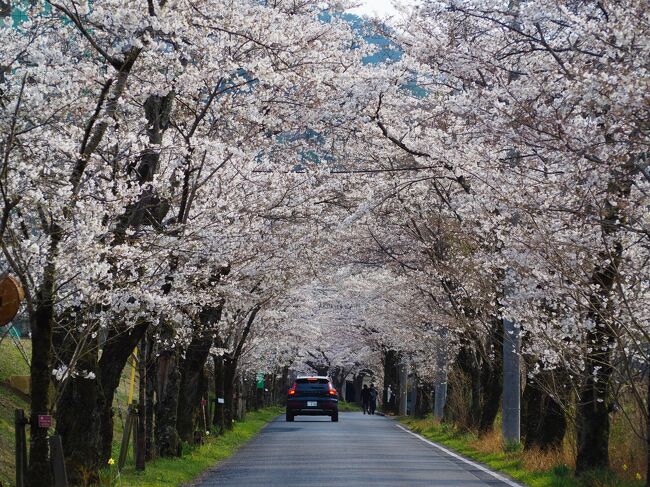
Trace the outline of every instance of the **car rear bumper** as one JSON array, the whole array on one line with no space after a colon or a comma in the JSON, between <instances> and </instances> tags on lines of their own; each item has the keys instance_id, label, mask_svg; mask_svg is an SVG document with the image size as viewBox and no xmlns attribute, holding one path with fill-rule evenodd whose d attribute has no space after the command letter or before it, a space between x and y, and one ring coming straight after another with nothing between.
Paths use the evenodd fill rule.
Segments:
<instances>
[{"instance_id":1,"label":"car rear bumper","mask_svg":"<svg viewBox=\"0 0 650 487\"><path fill-rule=\"evenodd\" d=\"M293 415L330 415L338 412L338 400L321 400L313 399L317 402L317 406L308 407L305 400L287 400L286 413Z\"/></svg>"}]
</instances>

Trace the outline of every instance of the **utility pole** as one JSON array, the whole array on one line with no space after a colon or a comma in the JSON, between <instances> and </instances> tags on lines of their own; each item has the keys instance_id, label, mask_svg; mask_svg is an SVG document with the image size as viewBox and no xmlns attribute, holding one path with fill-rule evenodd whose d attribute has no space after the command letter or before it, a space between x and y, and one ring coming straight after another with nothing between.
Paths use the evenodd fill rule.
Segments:
<instances>
[{"instance_id":1,"label":"utility pole","mask_svg":"<svg viewBox=\"0 0 650 487\"><path fill-rule=\"evenodd\" d=\"M407 392L408 370L408 365L406 359L404 358L400 366L399 373L399 415L404 417L407 413Z\"/></svg>"},{"instance_id":2,"label":"utility pole","mask_svg":"<svg viewBox=\"0 0 650 487\"><path fill-rule=\"evenodd\" d=\"M444 408L446 403L447 391L447 369L446 365L447 361L447 354L445 346L446 342L446 329L442 328L439 333L439 337L437 353L437 370L435 386L434 403L434 419L438 421L442 421L444 414Z\"/></svg>"},{"instance_id":3,"label":"utility pole","mask_svg":"<svg viewBox=\"0 0 650 487\"><path fill-rule=\"evenodd\" d=\"M411 395L411 405L410 416L416 417L417 413L417 409L416 407L417 403L418 387L418 382L415 373L412 374Z\"/></svg>"},{"instance_id":4,"label":"utility pole","mask_svg":"<svg viewBox=\"0 0 650 487\"><path fill-rule=\"evenodd\" d=\"M519 327L514 322L504 318L503 321L504 328L503 349L503 394L502 405L503 415L502 428L504 441L507 443L520 443L520 401L521 397L520 384L520 332Z\"/></svg>"}]
</instances>

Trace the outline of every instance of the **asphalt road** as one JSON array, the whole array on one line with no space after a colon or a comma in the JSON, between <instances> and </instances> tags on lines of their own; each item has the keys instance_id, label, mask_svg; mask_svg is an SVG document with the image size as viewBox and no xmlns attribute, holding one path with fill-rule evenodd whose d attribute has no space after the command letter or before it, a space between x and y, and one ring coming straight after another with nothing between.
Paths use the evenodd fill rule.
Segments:
<instances>
[{"instance_id":1,"label":"asphalt road","mask_svg":"<svg viewBox=\"0 0 650 487\"><path fill-rule=\"evenodd\" d=\"M513 481L495 476L479 465L468 463L402 429L391 419L359 413L340 413L339 423L332 423L328 417L296 417L293 423L285 422L284 416L272 422L254 439L230 458L213 469L194 485L203 487L230 486L298 487L315 486L354 486L385 487L420 486L451 487L518 486Z\"/></svg>"}]
</instances>

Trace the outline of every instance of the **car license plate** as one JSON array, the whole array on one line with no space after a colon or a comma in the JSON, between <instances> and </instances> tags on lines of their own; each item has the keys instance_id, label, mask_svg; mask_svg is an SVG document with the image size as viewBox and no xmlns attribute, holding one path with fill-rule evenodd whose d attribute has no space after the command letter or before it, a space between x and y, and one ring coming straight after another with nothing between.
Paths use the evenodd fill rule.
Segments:
<instances>
[{"instance_id":1,"label":"car license plate","mask_svg":"<svg viewBox=\"0 0 650 487\"><path fill-rule=\"evenodd\" d=\"M316 407L317 405L317 401L307 401L307 407Z\"/></svg>"}]
</instances>

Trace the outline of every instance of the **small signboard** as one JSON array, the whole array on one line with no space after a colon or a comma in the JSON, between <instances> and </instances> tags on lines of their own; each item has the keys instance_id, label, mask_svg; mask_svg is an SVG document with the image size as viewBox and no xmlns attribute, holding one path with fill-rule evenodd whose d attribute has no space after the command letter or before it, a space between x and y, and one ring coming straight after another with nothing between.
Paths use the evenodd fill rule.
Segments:
<instances>
[{"instance_id":1,"label":"small signboard","mask_svg":"<svg viewBox=\"0 0 650 487\"><path fill-rule=\"evenodd\" d=\"M220 404L224 404L225 402L224 398L219 397L218 399L217 397L217 403Z\"/></svg>"},{"instance_id":2,"label":"small signboard","mask_svg":"<svg viewBox=\"0 0 650 487\"><path fill-rule=\"evenodd\" d=\"M261 373L257 373L256 381L256 385L257 389L264 389L265 385L264 378L264 374L260 372Z\"/></svg>"},{"instance_id":3,"label":"small signboard","mask_svg":"<svg viewBox=\"0 0 650 487\"><path fill-rule=\"evenodd\" d=\"M52 416L50 415L38 415L38 427L41 428L51 428L53 423Z\"/></svg>"},{"instance_id":4,"label":"small signboard","mask_svg":"<svg viewBox=\"0 0 650 487\"><path fill-rule=\"evenodd\" d=\"M207 403L206 398L205 400L204 398L200 400L200 406L202 406L202 407L206 405Z\"/></svg>"}]
</instances>

